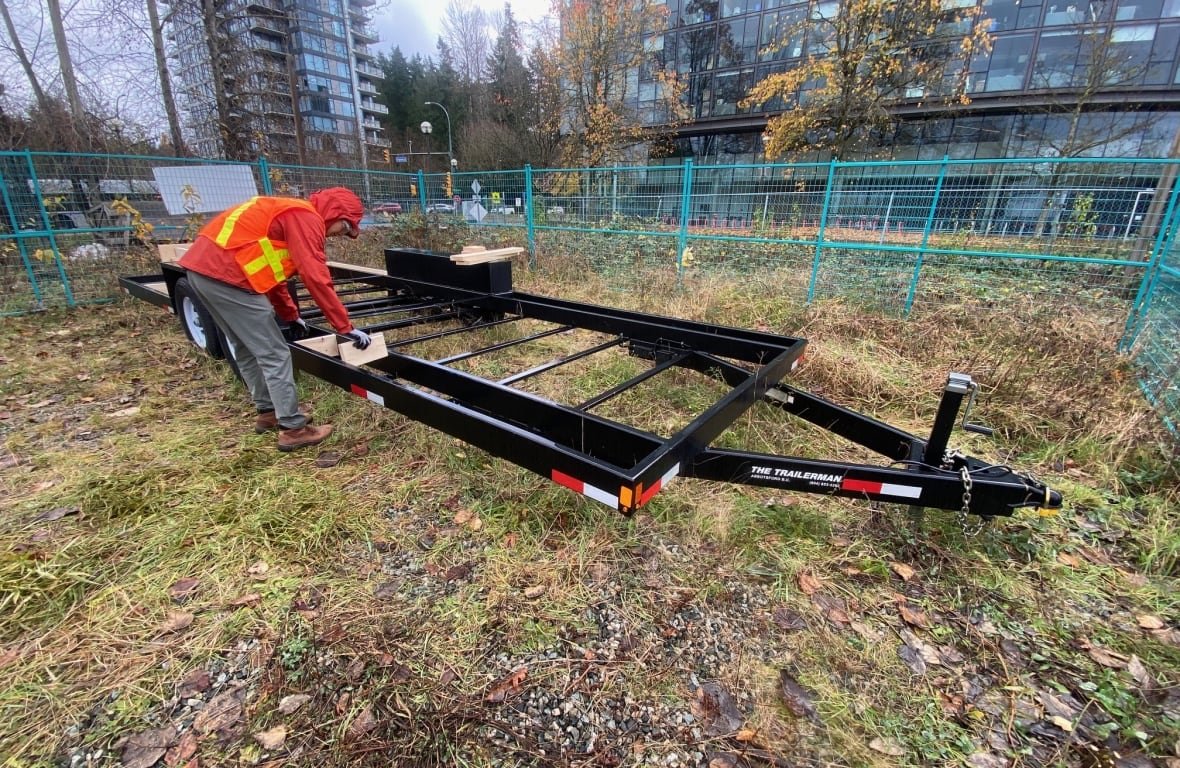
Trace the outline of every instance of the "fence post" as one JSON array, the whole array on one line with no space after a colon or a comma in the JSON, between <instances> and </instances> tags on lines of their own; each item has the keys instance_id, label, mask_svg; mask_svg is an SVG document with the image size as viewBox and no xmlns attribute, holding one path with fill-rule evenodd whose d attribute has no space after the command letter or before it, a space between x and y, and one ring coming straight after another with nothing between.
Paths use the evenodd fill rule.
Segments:
<instances>
[{"instance_id":1,"label":"fence post","mask_svg":"<svg viewBox=\"0 0 1180 768\"><path fill-rule=\"evenodd\" d=\"M43 301L38 282L29 259L24 237L22 237L14 203L8 192L8 185L0 172L0 196L8 213L12 234L33 293L37 308L43 308Z\"/></svg>"},{"instance_id":2,"label":"fence post","mask_svg":"<svg viewBox=\"0 0 1180 768\"><path fill-rule=\"evenodd\" d=\"M530 164L525 164L524 169L524 203L526 219L526 233L529 256L529 267L531 271L536 268L535 220L533 206L533 188L532 169Z\"/></svg>"},{"instance_id":3,"label":"fence post","mask_svg":"<svg viewBox=\"0 0 1180 768\"><path fill-rule=\"evenodd\" d=\"M947 170L949 159L949 155L944 155L925 224L920 246L916 258L913 273L904 308L904 315L908 317L911 311L916 293L921 268L923 263L924 253L929 241L931 231Z\"/></svg>"},{"instance_id":4,"label":"fence post","mask_svg":"<svg viewBox=\"0 0 1180 768\"><path fill-rule=\"evenodd\" d=\"M417 174L418 194L419 198L420 208L425 215L427 206L427 196L425 175L423 169L418 169Z\"/></svg>"},{"instance_id":5,"label":"fence post","mask_svg":"<svg viewBox=\"0 0 1180 768\"><path fill-rule=\"evenodd\" d=\"M683 259L688 241L688 222L691 211L691 195L693 180L693 164L691 158L685 157L683 166L680 214L680 222L676 260L678 278L683 276L684 266Z\"/></svg>"},{"instance_id":6,"label":"fence post","mask_svg":"<svg viewBox=\"0 0 1180 768\"><path fill-rule=\"evenodd\" d=\"M1165 213L1161 221L1155 243L1138 290L1128 314L1124 334L1117 347L1119 352L1128 352L1134 344L1142 330L1143 321L1152 300L1163 258L1163 253L1169 242L1177 242L1174 229L1178 222L1171 221L1177 214L1176 210L1178 198L1180 198L1180 183L1176 183L1172 189Z\"/></svg>"},{"instance_id":7,"label":"fence post","mask_svg":"<svg viewBox=\"0 0 1180 768\"><path fill-rule=\"evenodd\" d=\"M37 204L45 234L50 243L68 307L75 307L76 303L72 293L68 277L65 272L60 253L57 244L55 234L48 216L32 156L32 152L26 148L24 153L31 180L37 193Z\"/></svg>"},{"instance_id":8,"label":"fence post","mask_svg":"<svg viewBox=\"0 0 1180 768\"><path fill-rule=\"evenodd\" d=\"M273 188L272 181L270 177L269 166L268 162L265 156L260 156L258 160L260 178L262 182L263 192L264 196L271 196L273 193Z\"/></svg>"},{"instance_id":9,"label":"fence post","mask_svg":"<svg viewBox=\"0 0 1180 768\"><path fill-rule=\"evenodd\" d=\"M817 231L815 253L809 284L806 303L810 305L814 299L817 280L822 255L824 236L829 211L835 172L838 162L834 156L830 161L824 199L819 226Z\"/></svg>"}]
</instances>

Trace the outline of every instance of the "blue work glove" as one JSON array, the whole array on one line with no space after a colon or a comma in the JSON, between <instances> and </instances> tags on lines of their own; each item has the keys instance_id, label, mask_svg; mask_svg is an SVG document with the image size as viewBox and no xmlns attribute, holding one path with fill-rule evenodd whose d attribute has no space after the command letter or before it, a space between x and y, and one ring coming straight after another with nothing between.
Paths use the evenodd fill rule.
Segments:
<instances>
[{"instance_id":1,"label":"blue work glove","mask_svg":"<svg viewBox=\"0 0 1180 768\"><path fill-rule=\"evenodd\" d=\"M357 348L362 350L367 348L371 342L371 337L363 331L355 328L343 335L354 343Z\"/></svg>"}]
</instances>

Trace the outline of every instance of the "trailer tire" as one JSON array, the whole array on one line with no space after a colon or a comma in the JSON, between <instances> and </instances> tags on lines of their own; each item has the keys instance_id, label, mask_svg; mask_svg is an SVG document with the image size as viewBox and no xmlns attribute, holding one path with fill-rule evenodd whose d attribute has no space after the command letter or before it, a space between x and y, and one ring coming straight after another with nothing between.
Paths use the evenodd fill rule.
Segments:
<instances>
[{"instance_id":1,"label":"trailer tire","mask_svg":"<svg viewBox=\"0 0 1180 768\"><path fill-rule=\"evenodd\" d=\"M240 370L236 362L236 358L234 352L234 347L232 343L219 327L217 330L217 340L223 353L223 358L230 368L236 378L244 383Z\"/></svg>"},{"instance_id":2,"label":"trailer tire","mask_svg":"<svg viewBox=\"0 0 1180 768\"><path fill-rule=\"evenodd\" d=\"M186 278L182 277L176 282L173 293L176 314L186 336L196 347L215 359L222 359L225 355L222 343L223 337L213 320Z\"/></svg>"}]
</instances>

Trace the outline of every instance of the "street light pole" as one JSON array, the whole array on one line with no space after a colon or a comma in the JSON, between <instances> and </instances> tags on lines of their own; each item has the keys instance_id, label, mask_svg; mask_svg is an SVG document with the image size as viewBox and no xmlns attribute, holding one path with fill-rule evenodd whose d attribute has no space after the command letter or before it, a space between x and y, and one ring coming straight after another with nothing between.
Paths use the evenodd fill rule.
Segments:
<instances>
[{"instance_id":1,"label":"street light pole","mask_svg":"<svg viewBox=\"0 0 1180 768\"><path fill-rule=\"evenodd\" d=\"M445 107L440 103L432 101L428 101L423 104L437 106L443 110L447 122L448 140L448 169L454 170L456 163L453 157L453 149L451 123L449 113Z\"/></svg>"}]
</instances>

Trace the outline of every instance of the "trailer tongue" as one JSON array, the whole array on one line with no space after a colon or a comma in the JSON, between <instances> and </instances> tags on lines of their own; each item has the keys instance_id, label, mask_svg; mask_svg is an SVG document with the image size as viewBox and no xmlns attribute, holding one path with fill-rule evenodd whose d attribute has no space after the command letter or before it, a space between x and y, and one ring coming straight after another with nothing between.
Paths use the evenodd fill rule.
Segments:
<instances>
[{"instance_id":1,"label":"trailer tongue","mask_svg":"<svg viewBox=\"0 0 1180 768\"><path fill-rule=\"evenodd\" d=\"M961 517L1010 515L1020 507L1061 508L1061 496L1030 475L947 450L957 421L970 431L985 431L966 422L977 387L968 375L950 373L929 436L923 439L782 382L805 352L804 339L560 300L514 291L509 261L460 264L445 255L410 249L388 249L385 271L332 263L333 279L355 325L370 333L389 331L388 356L358 368L316 348L314 338L333 334L314 307L304 311L313 339L291 341L294 365L300 370L481 448L629 515L679 476L955 511ZM849 463L712 447L713 442L755 403L762 401L885 457L887 465ZM671 434L657 434L596 413L605 403L628 394L672 369L696 371L723 382L727 390ZM639 372L574 404L562 404L524 390L522 383L614 349L622 349L647 363ZM542 363L490 379L460 370L456 364L576 331L592 331L595 341ZM202 310L184 290L184 271L165 262L162 274L121 278L120 282L132 295L176 310L190 339L206 338L217 329L189 327L202 321ZM411 354L411 349L442 339L525 326L530 329L514 337L433 359ZM227 344L205 344L207 350L233 357Z\"/></svg>"}]
</instances>

